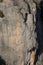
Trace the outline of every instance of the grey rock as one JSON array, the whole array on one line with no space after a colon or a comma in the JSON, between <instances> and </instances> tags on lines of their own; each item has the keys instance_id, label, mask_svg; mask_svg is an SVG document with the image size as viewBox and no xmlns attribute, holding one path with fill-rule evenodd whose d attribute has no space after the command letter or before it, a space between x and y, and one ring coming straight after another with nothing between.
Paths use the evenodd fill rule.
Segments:
<instances>
[{"instance_id":1,"label":"grey rock","mask_svg":"<svg viewBox=\"0 0 43 65\"><path fill-rule=\"evenodd\" d=\"M34 23L34 21L33 17L35 16L36 12L36 5L34 1L32 0L3 0L3 2L0 2L0 9L1 13L0 11L1 14L3 13L4 17L1 16L3 15L0 15L0 56L6 61L6 65L24 65L28 60L28 64L30 60L30 53L26 51L33 49L31 48L35 47L37 51L38 46L37 39L36 41L37 35L35 31L36 27L35 23L37 22ZM31 13L29 11L30 9Z\"/></svg>"}]
</instances>

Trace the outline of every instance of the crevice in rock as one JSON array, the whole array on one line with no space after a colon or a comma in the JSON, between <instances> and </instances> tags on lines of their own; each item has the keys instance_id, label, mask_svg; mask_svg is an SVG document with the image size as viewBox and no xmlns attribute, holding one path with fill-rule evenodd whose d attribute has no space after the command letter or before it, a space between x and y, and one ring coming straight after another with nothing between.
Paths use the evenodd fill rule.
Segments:
<instances>
[{"instance_id":1,"label":"crevice in rock","mask_svg":"<svg viewBox=\"0 0 43 65\"><path fill-rule=\"evenodd\" d=\"M0 2L3 2L3 0L0 0Z\"/></svg>"},{"instance_id":2,"label":"crevice in rock","mask_svg":"<svg viewBox=\"0 0 43 65\"><path fill-rule=\"evenodd\" d=\"M25 13L24 23L26 23L27 19L27 17L28 13Z\"/></svg>"},{"instance_id":3,"label":"crevice in rock","mask_svg":"<svg viewBox=\"0 0 43 65\"><path fill-rule=\"evenodd\" d=\"M6 63L4 59L0 56L0 65L6 65Z\"/></svg>"},{"instance_id":4,"label":"crevice in rock","mask_svg":"<svg viewBox=\"0 0 43 65\"><path fill-rule=\"evenodd\" d=\"M37 36L38 48L36 53L35 64L38 63L36 62L40 60L41 59L38 60L38 56L39 58L40 56L43 52L43 5L42 7L43 2L42 0L39 4L39 7L37 7L36 18L36 30L35 30L37 34Z\"/></svg>"},{"instance_id":5,"label":"crevice in rock","mask_svg":"<svg viewBox=\"0 0 43 65\"><path fill-rule=\"evenodd\" d=\"M3 18L4 16L3 12L0 10L0 17Z\"/></svg>"},{"instance_id":6,"label":"crevice in rock","mask_svg":"<svg viewBox=\"0 0 43 65\"><path fill-rule=\"evenodd\" d=\"M24 1L27 5L28 6L28 10L29 14L31 14L31 10L29 5L28 2L27 2L24 0Z\"/></svg>"}]
</instances>

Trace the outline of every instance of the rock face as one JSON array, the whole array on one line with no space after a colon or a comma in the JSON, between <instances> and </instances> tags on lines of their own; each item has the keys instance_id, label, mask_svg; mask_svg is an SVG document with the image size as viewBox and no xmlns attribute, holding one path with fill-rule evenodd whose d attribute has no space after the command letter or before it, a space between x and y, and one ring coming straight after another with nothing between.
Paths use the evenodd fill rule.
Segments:
<instances>
[{"instance_id":1,"label":"rock face","mask_svg":"<svg viewBox=\"0 0 43 65\"><path fill-rule=\"evenodd\" d=\"M36 40L37 36L35 29L36 29L36 24L35 26L36 22L36 17L35 19L36 11L36 4L34 3L37 2L37 0L35 0L35 2L33 0L0 0L0 56L1 60L4 59L6 63L3 65L7 64L5 65L22 65L27 64L28 65L30 62L30 57L31 53L30 50L31 52L34 47L37 51L38 45L38 44ZM32 65L31 63L30 65Z\"/></svg>"},{"instance_id":2,"label":"rock face","mask_svg":"<svg viewBox=\"0 0 43 65\"><path fill-rule=\"evenodd\" d=\"M36 64L37 65L43 65L43 52L38 58L38 60Z\"/></svg>"}]
</instances>

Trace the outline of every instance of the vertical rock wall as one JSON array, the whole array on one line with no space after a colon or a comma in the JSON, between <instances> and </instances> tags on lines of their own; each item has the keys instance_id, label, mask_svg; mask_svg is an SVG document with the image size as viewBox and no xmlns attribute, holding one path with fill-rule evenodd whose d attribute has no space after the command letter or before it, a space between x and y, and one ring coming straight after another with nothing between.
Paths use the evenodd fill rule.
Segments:
<instances>
[{"instance_id":1,"label":"vertical rock wall","mask_svg":"<svg viewBox=\"0 0 43 65\"><path fill-rule=\"evenodd\" d=\"M35 17L37 8L36 10L36 4L37 0L35 0L35 2L32 0L0 0L0 57L1 61L2 59L6 60L2 62L6 62L6 65L22 65L27 64L28 59L30 62L30 52L29 51L33 49L33 46L36 50L38 48L38 44L36 40L37 36L37 35L35 31L36 27L35 23L36 25L36 18Z\"/></svg>"}]
</instances>

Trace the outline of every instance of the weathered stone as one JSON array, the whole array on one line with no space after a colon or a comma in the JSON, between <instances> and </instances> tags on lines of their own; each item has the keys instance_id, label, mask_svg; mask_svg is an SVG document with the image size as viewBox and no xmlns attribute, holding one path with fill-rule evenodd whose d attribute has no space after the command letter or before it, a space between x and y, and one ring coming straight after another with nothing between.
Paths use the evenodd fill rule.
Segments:
<instances>
[{"instance_id":1,"label":"weathered stone","mask_svg":"<svg viewBox=\"0 0 43 65\"><path fill-rule=\"evenodd\" d=\"M1 12L0 19L0 56L5 60L6 64L7 65L24 65L25 64L30 65L28 64L32 61L29 60L33 59L33 63L30 64L32 65L34 63L35 57L36 52L34 51L37 50L38 46L37 39L36 41L37 35L35 31L36 27L33 17L34 19L34 17L36 13L36 5L33 0L26 0L28 1L22 0L3 0L2 4L1 2L0 5L0 12L1 10L0 14ZM33 49L34 47L35 49L35 50ZM31 52L28 51L32 50L31 51ZM32 55L31 53L32 51Z\"/></svg>"}]
</instances>

